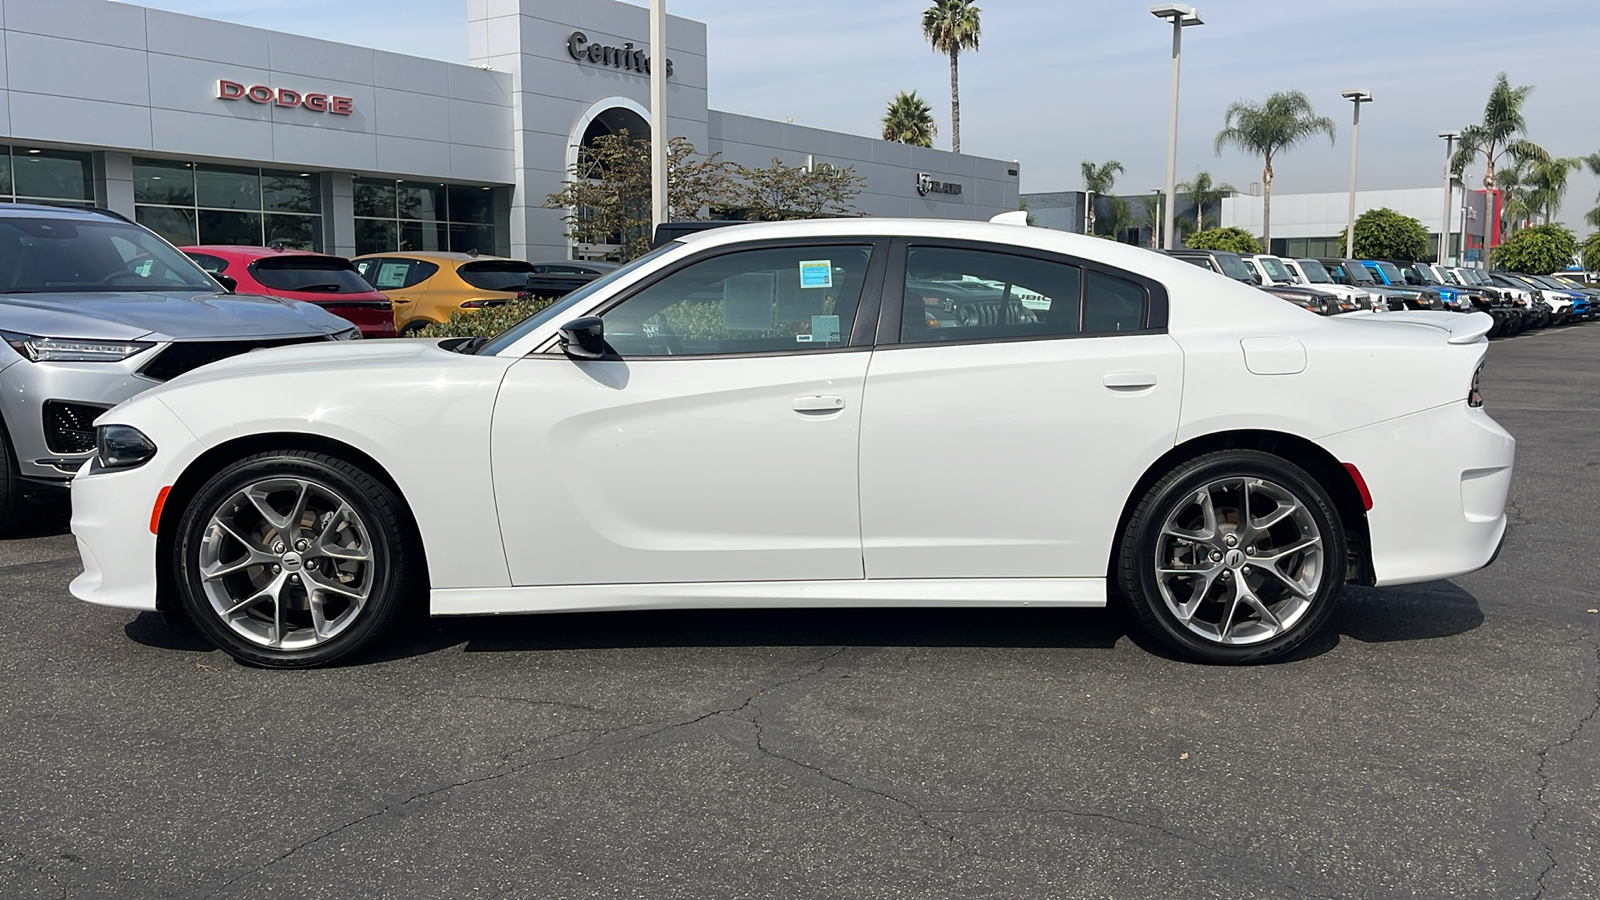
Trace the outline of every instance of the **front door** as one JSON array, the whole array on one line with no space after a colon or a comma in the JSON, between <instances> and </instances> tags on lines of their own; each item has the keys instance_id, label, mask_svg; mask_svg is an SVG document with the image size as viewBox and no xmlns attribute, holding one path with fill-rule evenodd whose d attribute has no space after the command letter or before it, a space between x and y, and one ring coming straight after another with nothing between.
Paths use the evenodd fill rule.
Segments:
<instances>
[{"instance_id":1,"label":"front door","mask_svg":"<svg viewBox=\"0 0 1600 900\"><path fill-rule=\"evenodd\" d=\"M1158 284L1092 264L984 245L912 245L907 250L899 340L875 351L865 390L861 462L863 543L867 578L1103 577L1123 506L1141 474L1175 442L1182 390L1183 354L1165 331L1165 296Z\"/></svg>"},{"instance_id":2,"label":"front door","mask_svg":"<svg viewBox=\"0 0 1600 900\"><path fill-rule=\"evenodd\" d=\"M613 358L579 362L558 351L531 355L510 368L496 403L492 440L495 489L511 576L515 585L862 579L857 481L861 400L871 347L852 345L852 327L875 252L870 243L783 245L698 257L650 282L601 314Z\"/></svg>"}]
</instances>

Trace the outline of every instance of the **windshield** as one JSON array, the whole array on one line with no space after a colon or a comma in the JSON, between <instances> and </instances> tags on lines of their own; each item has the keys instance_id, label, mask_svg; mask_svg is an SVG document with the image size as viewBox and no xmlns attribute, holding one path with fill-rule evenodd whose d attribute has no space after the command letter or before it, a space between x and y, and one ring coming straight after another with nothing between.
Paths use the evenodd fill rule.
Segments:
<instances>
[{"instance_id":1,"label":"windshield","mask_svg":"<svg viewBox=\"0 0 1600 900\"><path fill-rule=\"evenodd\" d=\"M572 308L597 292L605 289L617 278L622 277L658 257L681 248L683 244L679 242L670 242L583 286L508 329L486 343L475 352L479 355L491 356L501 352L538 327L565 314Z\"/></svg>"},{"instance_id":2,"label":"windshield","mask_svg":"<svg viewBox=\"0 0 1600 900\"><path fill-rule=\"evenodd\" d=\"M1552 275L1551 278L1566 289L1584 290L1585 285L1570 276Z\"/></svg>"},{"instance_id":3,"label":"windshield","mask_svg":"<svg viewBox=\"0 0 1600 900\"><path fill-rule=\"evenodd\" d=\"M1276 257L1266 256L1259 256L1255 258L1273 281L1293 284L1294 280L1292 275Z\"/></svg>"},{"instance_id":4,"label":"windshield","mask_svg":"<svg viewBox=\"0 0 1600 900\"><path fill-rule=\"evenodd\" d=\"M129 291L220 291L219 284L183 253L142 227L110 219L80 220L45 217L31 218L0 217L0 293L36 293Z\"/></svg>"},{"instance_id":5,"label":"windshield","mask_svg":"<svg viewBox=\"0 0 1600 900\"><path fill-rule=\"evenodd\" d=\"M1381 271L1391 285L1398 285L1406 283L1404 277L1396 266L1391 263L1379 261L1375 263L1376 267Z\"/></svg>"},{"instance_id":6,"label":"windshield","mask_svg":"<svg viewBox=\"0 0 1600 900\"><path fill-rule=\"evenodd\" d=\"M316 255L290 255L262 258L252 263L252 269L257 281L267 288L274 290L337 294L368 294L373 290L357 273L352 263L342 258Z\"/></svg>"},{"instance_id":7,"label":"windshield","mask_svg":"<svg viewBox=\"0 0 1600 900\"><path fill-rule=\"evenodd\" d=\"M1307 282L1314 284L1332 284L1333 280L1325 268L1319 261L1311 259L1300 259L1296 261Z\"/></svg>"},{"instance_id":8,"label":"windshield","mask_svg":"<svg viewBox=\"0 0 1600 900\"><path fill-rule=\"evenodd\" d=\"M1424 284L1436 285L1444 283L1440 276L1430 266L1420 263L1414 263L1413 268Z\"/></svg>"},{"instance_id":9,"label":"windshield","mask_svg":"<svg viewBox=\"0 0 1600 900\"><path fill-rule=\"evenodd\" d=\"M1256 280L1249 268L1239 257L1231 254L1219 253L1214 257L1221 267L1223 273L1229 277L1238 280L1252 283Z\"/></svg>"}]
</instances>

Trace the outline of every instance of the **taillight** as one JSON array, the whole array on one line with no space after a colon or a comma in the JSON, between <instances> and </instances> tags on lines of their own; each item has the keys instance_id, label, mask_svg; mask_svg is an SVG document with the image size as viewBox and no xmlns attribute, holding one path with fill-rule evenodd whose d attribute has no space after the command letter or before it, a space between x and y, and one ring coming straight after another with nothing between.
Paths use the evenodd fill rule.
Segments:
<instances>
[{"instance_id":1,"label":"taillight","mask_svg":"<svg viewBox=\"0 0 1600 900\"><path fill-rule=\"evenodd\" d=\"M1467 397L1467 403L1470 408L1483 408L1483 400L1480 389L1480 384L1481 374L1483 370L1483 365L1481 362L1474 374Z\"/></svg>"}]
</instances>

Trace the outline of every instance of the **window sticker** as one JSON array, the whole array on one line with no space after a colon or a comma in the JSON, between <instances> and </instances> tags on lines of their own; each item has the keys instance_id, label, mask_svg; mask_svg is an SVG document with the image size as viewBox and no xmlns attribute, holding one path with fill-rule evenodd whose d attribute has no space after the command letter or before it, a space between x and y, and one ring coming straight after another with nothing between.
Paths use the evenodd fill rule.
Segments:
<instances>
[{"instance_id":1,"label":"window sticker","mask_svg":"<svg viewBox=\"0 0 1600 900\"><path fill-rule=\"evenodd\" d=\"M836 315L820 315L811 317L811 341L816 342L837 342L840 338L840 317Z\"/></svg>"},{"instance_id":2,"label":"window sticker","mask_svg":"<svg viewBox=\"0 0 1600 900\"><path fill-rule=\"evenodd\" d=\"M777 275L773 272L756 272L729 277L724 282L723 311L723 327L731 331L770 331L773 327L774 306L776 299Z\"/></svg>"},{"instance_id":3,"label":"window sticker","mask_svg":"<svg viewBox=\"0 0 1600 900\"><path fill-rule=\"evenodd\" d=\"M386 263L379 264L378 273L375 280L375 286L380 289L387 288L400 288L404 286L409 267L408 263Z\"/></svg>"},{"instance_id":4,"label":"window sticker","mask_svg":"<svg viewBox=\"0 0 1600 900\"><path fill-rule=\"evenodd\" d=\"M829 288L833 287L833 268L830 260L799 261L800 286L804 289Z\"/></svg>"}]
</instances>

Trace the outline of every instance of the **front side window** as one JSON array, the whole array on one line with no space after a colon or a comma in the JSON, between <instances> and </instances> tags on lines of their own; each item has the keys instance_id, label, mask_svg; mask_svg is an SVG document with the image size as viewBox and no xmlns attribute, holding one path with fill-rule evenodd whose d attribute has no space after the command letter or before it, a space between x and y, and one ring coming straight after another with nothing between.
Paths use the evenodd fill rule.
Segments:
<instances>
[{"instance_id":1,"label":"front side window","mask_svg":"<svg viewBox=\"0 0 1600 900\"><path fill-rule=\"evenodd\" d=\"M366 282L378 291L405 289L413 286L431 276L439 268L434 264L410 259L382 257L355 261L356 271Z\"/></svg>"},{"instance_id":2,"label":"front side window","mask_svg":"<svg viewBox=\"0 0 1600 900\"><path fill-rule=\"evenodd\" d=\"M792 352L838 348L848 343L873 248L868 245L824 245L736 251L693 262L655 282L603 314L607 341L619 356L631 357Z\"/></svg>"}]
</instances>

